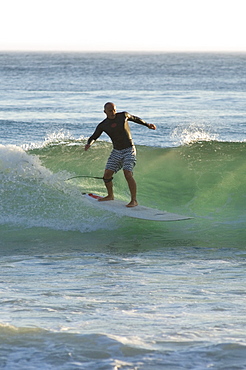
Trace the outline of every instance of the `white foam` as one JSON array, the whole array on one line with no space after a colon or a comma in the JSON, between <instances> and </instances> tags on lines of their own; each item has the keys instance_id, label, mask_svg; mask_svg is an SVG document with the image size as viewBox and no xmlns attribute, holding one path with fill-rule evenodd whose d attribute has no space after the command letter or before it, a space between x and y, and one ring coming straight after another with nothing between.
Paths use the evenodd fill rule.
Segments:
<instances>
[{"instance_id":1,"label":"white foam","mask_svg":"<svg viewBox=\"0 0 246 370\"><path fill-rule=\"evenodd\" d=\"M54 145L67 144L76 140L71 134L68 130L65 130L61 129L61 130L53 132L48 133L46 137L45 136L44 141L25 144L24 143L21 147L26 151L30 150L35 149L43 148L50 145Z\"/></svg>"},{"instance_id":2,"label":"white foam","mask_svg":"<svg viewBox=\"0 0 246 370\"><path fill-rule=\"evenodd\" d=\"M25 152L23 148L13 145L0 145L0 170L4 175L8 174L9 179L15 177L21 176L23 178L43 178L51 175L51 171L44 167L41 162L37 156L30 155Z\"/></svg>"},{"instance_id":3,"label":"white foam","mask_svg":"<svg viewBox=\"0 0 246 370\"><path fill-rule=\"evenodd\" d=\"M210 141L217 140L217 135L213 133L213 134L209 132L209 129L202 124L192 123L190 125L186 126L179 126L175 128L172 134L172 138L176 141L175 144L178 145L187 145L200 141Z\"/></svg>"},{"instance_id":4,"label":"white foam","mask_svg":"<svg viewBox=\"0 0 246 370\"><path fill-rule=\"evenodd\" d=\"M94 230L107 228L111 229L115 226L114 222L102 217L102 212L96 212L93 208L88 206L81 194L81 190L75 185L65 181L71 174L66 171L62 171L54 173L45 167L37 156L31 155L25 152L23 148L12 145L0 145L0 177L1 181L0 188L2 198L0 220L0 224L11 224L22 225L25 227L46 227L56 230L78 230L82 232L89 232Z\"/></svg>"}]
</instances>

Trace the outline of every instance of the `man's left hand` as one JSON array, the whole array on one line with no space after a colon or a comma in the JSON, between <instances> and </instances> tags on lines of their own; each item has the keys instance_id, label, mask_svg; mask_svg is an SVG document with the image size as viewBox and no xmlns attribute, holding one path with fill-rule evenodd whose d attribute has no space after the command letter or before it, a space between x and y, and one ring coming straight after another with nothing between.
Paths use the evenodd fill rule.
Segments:
<instances>
[{"instance_id":1,"label":"man's left hand","mask_svg":"<svg viewBox=\"0 0 246 370\"><path fill-rule=\"evenodd\" d=\"M156 130L156 126L153 124L149 124L148 128L149 126L149 129Z\"/></svg>"}]
</instances>

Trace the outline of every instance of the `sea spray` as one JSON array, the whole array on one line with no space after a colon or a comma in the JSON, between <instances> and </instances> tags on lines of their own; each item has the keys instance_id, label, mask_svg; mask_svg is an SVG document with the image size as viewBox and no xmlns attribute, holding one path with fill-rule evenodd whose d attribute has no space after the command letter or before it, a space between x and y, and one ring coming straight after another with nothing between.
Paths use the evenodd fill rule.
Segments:
<instances>
[{"instance_id":1,"label":"sea spray","mask_svg":"<svg viewBox=\"0 0 246 370\"><path fill-rule=\"evenodd\" d=\"M89 215L86 205L85 207L79 188L64 181L72 174L65 170L54 172L43 165L38 156L25 152L22 148L15 146L6 146L0 145L1 172L0 176L1 202L1 212L0 221L4 224L8 223L21 224L26 227L50 227L55 229L88 231L98 227L99 229L102 221L99 221L96 227L93 221L93 209Z\"/></svg>"}]
</instances>

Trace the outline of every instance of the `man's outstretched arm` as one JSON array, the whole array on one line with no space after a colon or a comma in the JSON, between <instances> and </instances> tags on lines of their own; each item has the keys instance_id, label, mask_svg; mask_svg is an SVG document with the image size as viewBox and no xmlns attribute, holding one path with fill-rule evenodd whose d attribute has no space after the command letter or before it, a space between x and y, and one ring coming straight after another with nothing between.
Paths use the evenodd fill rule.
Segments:
<instances>
[{"instance_id":1,"label":"man's outstretched arm","mask_svg":"<svg viewBox=\"0 0 246 370\"><path fill-rule=\"evenodd\" d=\"M132 114L127 113L128 119L129 121L133 121L134 122L145 126L149 128L150 129L156 130L156 126L154 124L150 124L146 122L140 118L136 116L130 115Z\"/></svg>"},{"instance_id":2,"label":"man's outstretched arm","mask_svg":"<svg viewBox=\"0 0 246 370\"><path fill-rule=\"evenodd\" d=\"M92 135L88 140L85 146L85 151L87 151L94 142L99 138L102 133L102 131L98 126L95 131Z\"/></svg>"}]
</instances>

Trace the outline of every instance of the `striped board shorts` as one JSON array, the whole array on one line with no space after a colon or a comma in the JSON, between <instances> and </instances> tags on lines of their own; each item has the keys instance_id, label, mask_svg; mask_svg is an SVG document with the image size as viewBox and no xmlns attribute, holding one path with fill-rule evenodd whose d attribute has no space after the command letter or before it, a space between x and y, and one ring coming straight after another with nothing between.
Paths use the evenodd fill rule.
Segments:
<instances>
[{"instance_id":1,"label":"striped board shorts","mask_svg":"<svg viewBox=\"0 0 246 370\"><path fill-rule=\"evenodd\" d=\"M106 165L106 169L108 169L114 171L114 173L118 172L120 169L127 170L132 172L134 167L136 163L136 150L135 146L134 146L121 150L113 149L109 157Z\"/></svg>"}]
</instances>

